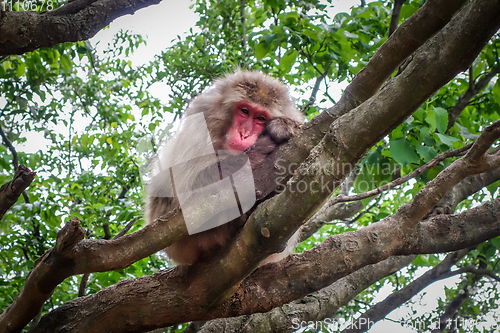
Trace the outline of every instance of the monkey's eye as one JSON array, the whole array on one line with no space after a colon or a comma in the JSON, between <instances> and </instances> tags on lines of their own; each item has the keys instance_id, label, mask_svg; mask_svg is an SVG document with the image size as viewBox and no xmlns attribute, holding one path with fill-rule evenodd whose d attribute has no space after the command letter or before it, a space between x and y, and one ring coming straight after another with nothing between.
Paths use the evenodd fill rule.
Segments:
<instances>
[{"instance_id":1,"label":"monkey's eye","mask_svg":"<svg viewBox=\"0 0 500 333\"><path fill-rule=\"evenodd\" d=\"M256 118L258 120L264 122L267 120L264 116L260 116Z\"/></svg>"},{"instance_id":2,"label":"monkey's eye","mask_svg":"<svg viewBox=\"0 0 500 333\"><path fill-rule=\"evenodd\" d=\"M249 110L245 108L241 108L242 113L247 114L245 115L249 115Z\"/></svg>"}]
</instances>

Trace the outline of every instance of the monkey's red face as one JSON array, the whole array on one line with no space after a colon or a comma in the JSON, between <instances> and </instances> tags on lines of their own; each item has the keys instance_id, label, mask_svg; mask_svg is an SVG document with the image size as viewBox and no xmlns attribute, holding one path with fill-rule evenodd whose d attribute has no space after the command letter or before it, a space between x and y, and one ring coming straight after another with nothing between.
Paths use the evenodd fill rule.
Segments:
<instances>
[{"instance_id":1,"label":"monkey's red face","mask_svg":"<svg viewBox=\"0 0 500 333\"><path fill-rule=\"evenodd\" d=\"M241 151L245 150L254 144L259 135L263 130L267 122L270 118L270 116L268 112L257 104L252 104L245 102L239 102L234 109L234 122L228 133L228 145L230 149Z\"/></svg>"}]
</instances>

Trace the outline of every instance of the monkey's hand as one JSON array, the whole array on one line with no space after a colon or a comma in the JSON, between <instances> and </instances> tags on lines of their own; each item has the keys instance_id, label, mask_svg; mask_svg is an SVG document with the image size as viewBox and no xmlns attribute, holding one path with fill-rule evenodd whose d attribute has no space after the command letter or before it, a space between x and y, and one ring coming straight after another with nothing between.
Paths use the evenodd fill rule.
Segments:
<instances>
[{"instance_id":1,"label":"monkey's hand","mask_svg":"<svg viewBox=\"0 0 500 333\"><path fill-rule=\"evenodd\" d=\"M259 136L255 144L246 151L253 165L256 165L260 163L264 160L265 155L269 154L276 149L275 148L288 140L297 133L301 123L295 121L284 117L277 117L270 120L267 124L263 132Z\"/></svg>"},{"instance_id":2,"label":"monkey's hand","mask_svg":"<svg viewBox=\"0 0 500 333\"><path fill-rule=\"evenodd\" d=\"M285 117L277 117L270 120L266 126L265 130L269 135L273 141L275 141L278 145L288 140L296 134L301 124L300 123Z\"/></svg>"}]
</instances>

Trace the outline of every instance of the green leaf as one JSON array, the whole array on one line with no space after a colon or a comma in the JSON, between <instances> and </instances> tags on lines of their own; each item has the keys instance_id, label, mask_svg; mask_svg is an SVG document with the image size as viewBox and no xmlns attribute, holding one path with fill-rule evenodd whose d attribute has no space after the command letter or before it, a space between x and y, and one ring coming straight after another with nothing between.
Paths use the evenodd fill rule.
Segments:
<instances>
[{"instance_id":1,"label":"green leaf","mask_svg":"<svg viewBox=\"0 0 500 333\"><path fill-rule=\"evenodd\" d=\"M494 195L496 191L500 185L500 180L499 180L487 186L486 187L488 191L489 191L491 196L495 196Z\"/></svg>"},{"instance_id":2,"label":"green leaf","mask_svg":"<svg viewBox=\"0 0 500 333\"><path fill-rule=\"evenodd\" d=\"M497 80L497 81L494 86L492 90L494 99L497 104L500 105L500 80Z\"/></svg>"},{"instance_id":3,"label":"green leaf","mask_svg":"<svg viewBox=\"0 0 500 333\"><path fill-rule=\"evenodd\" d=\"M494 238L490 240L491 244L499 250L500 250L500 237L495 237L497 238Z\"/></svg>"},{"instance_id":4,"label":"green leaf","mask_svg":"<svg viewBox=\"0 0 500 333\"><path fill-rule=\"evenodd\" d=\"M72 62L70 60L67 55L62 55L60 59L61 61L61 65L64 70L69 71L72 67Z\"/></svg>"},{"instance_id":5,"label":"green leaf","mask_svg":"<svg viewBox=\"0 0 500 333\"><path fill-rule=\"evenodd\" d=\"M443 108L439 107L435 107L434 110L435 121L437 129L440 133L446 133L447 128L448 124L448 112Z\"/></svg>"},{"instance_id":6,"label":"green leaf","mask_svg":"<svg viewBox=\"0 0 500 333\"><path fill-rule=\"evenodd\" d=\"M419 161L419 157L415 150L414 146L413 146L403 138L399 138L401 139L394 140L390 142L390 146L389 150L392 156L396 162L404 166L406 166L412 163L416 163Z\"/></svg>"},{"instance_id":7,"label":"green leaf","mask_svg":"<svg viewBox=\"0 0 500 333\"><path fill-rule=\"evenodd\" d=\"M416 147L416 149L417 153L421 156L424 161L427 162L433 159L437 154L436 150L434 148L420 145Z\"/></svg>"},{"instance_id":8,"label":"green leaf","mask_svg":"<svg viewBox=\"0 0 500 333\"><path fill-rule=\"evenodd\" d=\"M298 53L296 50L292 50L291 53L289 49L281 59L280 62L281 67L282 65L282 69L285 73L289 73L290 72L293 65L294 64L297 57Z\"/></svg>"},{"instance_id":9,"label":"green leaf","mask_svg":"<svg viewBox=\"0 0 500 333\"><path fill-rule=\"evenodd\" d=\"M83 147L88 148L89 138L88 139L88 134L83 134L80 139L80 141Z\"/></svg>"},{"instance_id":10,"label":"green leaf","mask_svg":"<svg viewBox=\"0 0 500 333\"><path fill-rule=\"evenodd\" d=\"M17 66L16 71L16 75L19 77L23 76L25 73L25 64L23 63L21 63Z\"/></svg>"},{"instance_id":11,"label":"green leaf","mask_svg":"<svg viewBox=\"0 0 500 333\"><path fill-rule=\"evenodd\" d=\"M435 133L438 137L442 143L450 147L450 148L454 148L453 146L453 142L459 141L458 139L444 134L436 133Z\"/></svg>"},{"instance_id":12,"label":"green leaf","mask_svg":"<svg viewBox=\"0 0 500 333\"><path fill-rule=\"evenodd\" d=\"M255 53L255 57L259 60L263 59L269 52L271 49L271 47L267 42L263 41L256 46Z\"/></svg>"},{"instance_id":13,"label":"green leaf","mask_svg":"<svg viewBox=\"0 0 500 333\"><path fill-rule=\"evenodd\" d=\"M432 111L428 111L427 114L426 121L429 123L430 127L432 133L433 132L435 131L437 126L436 121L435 114L434 110L430 110Z\"/></svg>"}]
</instances>

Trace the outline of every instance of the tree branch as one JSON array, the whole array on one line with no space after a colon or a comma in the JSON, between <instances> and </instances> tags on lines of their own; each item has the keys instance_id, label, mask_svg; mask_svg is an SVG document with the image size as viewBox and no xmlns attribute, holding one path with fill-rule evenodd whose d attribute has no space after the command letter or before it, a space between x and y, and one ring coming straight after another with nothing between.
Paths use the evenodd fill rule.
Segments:
<instances>
[{"instance_id":1,"label":"tree branch","mask_svg":"<svg viewBox=\"0 0 500 333\"><path fill-rule=\"evenodd\" d=\"M389 28L388 35L390 37L398 27L401 9L406 0L395 0L393 9Z\"/></svg>"},{"instance_id":2,"label":"tree branch","mask_svg":"<svg viewBox=\"0 0 500 333\"><path fill-rule=\"evenodd\" d=\"M307 103L304 107L302 107L301 111L304 112L312 105L314 104L316 100L316 96L319 90L320 85L322 80L326 77L328 70L325 70L320 76L316 78L316 81L311 93L310 97Z\"/></svg>"},{"instance_id":3,"label":"tree branch","mask_svg":"<svg viewBox=\"0 0 500 333\"><path fill-rule=\"evenodd\" d=\"M245 12L245 0L240 0L240 18L242 26L242 33L241 40L242 48L245 49L246 49L246 43L247 45L246 38L246 31Z\"/></svg>"},{"instance_id":4,"label":"tree branch","mask_svg":"<svg viewBox=\"0 0 500 333\"><path fill-rule=\"evenodd\" d=\"M49 250L35 262L35 266L27 276L25 286L16 299L0 316L0 328L6 328L1 332L19 332L37 313L44 303L51 295L56 286L68 277L79 274L106 271L123 268L166 247L187 233L183 218L177 209L161 217L137 232L107 241L83 239L84 232L77 218L71 219L58 233L58 239L55 247ZM76 238L80 242L74 242Z\"/></svg>"},{"instance_id":5,"label":"tree branch","mask_svg":"<svg viewBox=\"0 0 500 333\"><path fill-rule=\"evenodd\" d=\"M301 299L271 310L266 313L257 313L252 315L233 318L217 319L207 322L198 333L221 332L238 332L242 333L265 332L295 332L299 327L305 327L309 321L323 321L327 318L333 317L340 307L345 305L361 292L377 281L392 274L411 263L415 256L400 256L387 259L376 264L366 266L344 278L340 279L328 286Z\"/></svg>"},{"instance_id":6,"label":"tree branch","mask_svg":"<svg viewBox=\"0 0 500 333\"><path fill-rule=\"evenodd\" d=\"M252 232L252 222L248 222L229 249L220 256L197 265L175 269L168 274L170 284L163 289L156 288L147 292L136 293L125 287L129 294L120 297L108 289L112 300L106 313L113 308L123 311L120 306L126 306L127 302L134 302L146 296L153 297L150 293L162 293L160 299L181 299L184 305L182 313L171 308L175 302L163 306L166 323L146 319L144 312L140 319L130 325L141 327L158 324L162 327L190 320L204 320L222 316L231 316L265 311L324 287L338 279L368 264L372 264L396 254L414 254L420 251L441 252L437 250L428 250L443 244L449 245L459 240L467 246L476 244L476 239L468 242L458 236L461 232L450 232L451 225L446 227L446 237L453 235L451 239L443 240L421 247L414 247L410 252L400 253L410 248L409 244L416 241L427 242L443 234L433 230L434 236L429 235L423 239L413 232L423 230L418 228L408 229L414 225L413 219L423 216L426 212L425 208L438 202L446 194L448 187L454 185L470 173L486 171L500 165L499 153L489 156L479 156L479 152L485 152L486 145L500 135L500 121L487 127L468 153L461 159L454 162L432 181L427 183L411 204L404 205L395 215L357 231L354 242L350 233L331 237L316 247L320 253L323 246L328 254L322 257L306 258L313 250L302 254L308 262L318 263L304 272L295 272L304 268L296 262L291 268L289 259L278 264L268 265L260 268L242 284L234 288L232 296L220 298L223 290L225 295L231 290L229 286L234 286L243 275L246 269L253 268L258 259L268 255L270 246L265 244L267 235L248 243L249 237L256 237L257 233ZM273 284L266 276L271 273L274 281L283 270L287 273L287 279L276 281L287 281L290 277L316 276L315 281L297 281L293 288L288 285L281 293L277 293L283 286L274 286L275 289L254 286ZM481 222L491 217L495 219L500 208L500 199L496 199L492 204L480 206L487 211L479 213L480 207L450 218L477 215L471 220ZM496 231L491 220L486 237L495 237L500 231L500 225ZM92 320L97 325L103 328L103 332L112 330L117 325L108 326L104 321ZM313 273L316 268L328 266L335 271ZM347 241L347 249L330 244L332 240L338 238L337 245ZM254 262L244 260L235 266L235 258L254 258ZM238 308L242 313L227 313L228 309L236 311L234 301L239 304ZM219 272L227 272L215 282L212 277ZM59 323L62 319L55 313L52 319ZM474 233L470 230L467 234L468 240ZM137 278L134 283L146 283ZM210 289L199 288L210 284ZM152 304L158 311L159 304ZM474 226L474 230L481 231L478 226ZM66 308L65 317L71 310ZM434 181L443 177L444 181ZM273 215L278 209L272 209ZM48 327L56 324L52 321ZM122 326L119 330L128 330ZM265 272L263 277L258 272ZM461 225L455 221L455 225Z\"/></svg>"},{"instance_id":7,"label":"tree branch","mask_svg":"<svg viewBox=\"0 0 500 333\"><path fill-rule=\"evenodd\" d=\"M461 155L472 147L472 143L461 148L453 150L450 150L438 155L433 159L422 166L416 169L403 177L397 178L389 183L369 191L350 196L345 195L343 196L339 195L329 200L316 214L318 216L323 214L332 206L341 202L356 201L375 196L391 189L421 175L426 171L432 168L447 158Z\"/></svg>"},{"instance_id":8,"label":"tree branch","mask_svg":"<svg viewBox=\"0 0 500 333\"><path fill-rule=\"evenodd\" d=\"M283 261L261 267L217 302L209 298L211 291L200 287L215 284L208 284L202 272L221 258L196 266L173 269L150 276L124 281L90 296L74 300L61 306L42 318L35 332L86 332L90 330L95 333L146 330L194 320L207 320L219 317L236 316L266 311L325 287L337 280L369 264L373 264L394 255L402 255L426 253L442 253L469 247L500 235L500 197L493 201L460 214L437 216L402 235L401 230L394 227L394 220L389 219L373 224L358 231L332 236L310 251L288 257ZM124 320L118 322L108 319L119 313ZM231 272L226 269L221 277Z\"/></svg>"},{"instance_id":9,"label":"tree branch","mask_svg":"<svg viewBox=\"0 0 500 333\"><path fill-rule=\"evenodd\" d=\"M474 80L471 76L469 79L469 87L465 93L459 99L452 109L448 112L448 121L447 132L454 125L456 121L459 117L461 113L470 102L472 98L485 88L490 81L500 72L500 66L498 66L493 68L486 74L474 85ZM469 75L470 77L472 74L472 70Z\"/></svg>"},{"instance_id":10,"label":"tree branch","mask_svg":"<svg viewBox=\"0 0 500 333\"><path fill-rule=\"evenodd\" d=\"M463 0L438 0L427 2L413 15L400 26L397 30L377 51L363 70L358 73L346 90L337 104L314 118L302 128L303 135L297 135L269 158L275 161L282 161L281 165L292 174L296 162L305 160L310 152L323 138L333 121L352 110L362 118L361 113L365 112L370 114L373 108L377 108L388 101L393 101L390 108L386 108L387 114L383 116L383 120L394 118L403 113L400 106L407 104L416 109L412 104L419 105L429 96L453 77L463 65L456 66L462 62L470 64L480 50L479 44L483 45L498 29L496 19L490 16L484 18L491 26L491 31L474 41L463 39L453 45L457 48L443 50L442 46L448 40L443 32L438 33L439 39L435 38L419 51L420 57L413 60L411 68L406 70L406 74L392 79L392 89L388 85L381 93L384 97L378 96L377 103L366 104L364 108L353 110L375 94L404 60L447 24L452 17L467 1ZM466 35L473 31L482 34L478 21L483 19L482 14L462 13L461 18L455 17L454 27L448 30L445 34L456 35L454 29ZM256 184L262 184L258 198L265 198L276 189L276 185L268 180L275 176L276 164L264 164L260 174L255 179ZM448 65L455 67L451 72L447 73L451 68L440 66L446 53ZM346 117L340 126L347 128L354 128ZM412 94L404 93L399 100L394 95L399 90L412 92ZM477 21L459 21L469 15ZM377 127L375 131L383 136L383 130ZM363 122L370 122L373 117L369 115ZM419 97L422 89L429 90ZM404 120L411 112L400 117ZM456 55L462 55L462 59L457 58ZM436 55L443 53L442 58ZM443 74L442 81L438 78ZM419 87L417 94L415 87ZM374 128L367 128L368 132ZM473 47L476 42L480 43Z\"/></svg>"},{"instance_id":11,"label":"tree branch","mask_svg":"<svg viewBox=\"0 0 500 333\"><path fill-rule=\"evenodd\" d=\"M77 0L67 3L55 10L39 13L35 11L27 11L17 12L11 11L3 12L0 18L0 56L15 54L22 54L43 47L49 47L62 42L74 42L89 39L117 18L127 14L132 14L142 8L159 3L162 0L130 0L126 1L116 0Z\"/></svg>"},{"instance_id":12,"label":"tree branch","mask_svg":"<svg viewBox=\"0 0 500 333\"><path fill-rule=\"evenodd\" d=\"M18 169L19 162L18 164L18 155L16 150L7 136L3 130L2 126L0 124L0 137L2 138L4 145L8 148L11 153L13 158L13 162L12 163L14 167L14 171Z\"/></svg>"},{"instance_id":13,"label":"tree branch","mask_svg":"<svg viewBox=\"0 0 500 333\"><path fill-rule=\"evenodd\" d=\"M500 282L500 276L499 276L492 271L487 269L477 269L473 267L467 266L469 267L463 267L455 271L451 272L451 273L455 275L465 273L471 273L480 276L487 276L493 279L498 282Z\"/></svg>"},{"instance_id":14,"label":"tree branch","mask_svg":"<svg viewBox=\"0 0 500 333\"><path fill-rule=\"evenodd\" d=\"M13 180L4 184L0 188L0 221L8 209L13 205L14 205L19 197L23 192L33 181L36 174L37 173L32 171L23 165L19 165L14 174Z\"/></svg>"},{"instance_id":15,"label":"tree branch","mask_svg":"<svg viewBox=\"0 0 500 333\"><path fill-rule=\"evenodd\" d=\"M475 275L470 283L466 282L464 287L452 301L448 305L443 314L440 316L438 326L430 332L434 333L439 333L444 332L451 318L455 317L454 316L462 305L470 296L469 287L474 285L481 279L482 275ZM486 266L486 262L479 262L479 269L484 269Z\"/></svg>"}]
</instances>

